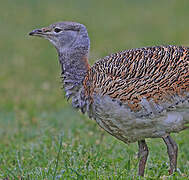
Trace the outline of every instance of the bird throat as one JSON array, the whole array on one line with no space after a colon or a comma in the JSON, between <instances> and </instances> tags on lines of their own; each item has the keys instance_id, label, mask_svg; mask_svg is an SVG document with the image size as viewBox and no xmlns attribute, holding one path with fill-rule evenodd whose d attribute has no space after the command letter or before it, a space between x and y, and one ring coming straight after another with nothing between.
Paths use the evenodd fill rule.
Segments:
<instances>
[{"instance_id":1,"label":"bird throat","mask_svg":"<svg viewBox=\"0 0 189 180\"><path fill-rule=\"evenodd\" d=\"M83 84L83 81L87 73L90 68L90 66L88 62L88 49L86 49L82 47L78 48L71 48L66 51L59 52L59 60L61 67L62 72L61 74L63 86L66 94L65 95L67 99L67 100L72 99L72 106L75 108L79 108L84 113L86 110L86 102Z\"/></svg>"}]
</instances>

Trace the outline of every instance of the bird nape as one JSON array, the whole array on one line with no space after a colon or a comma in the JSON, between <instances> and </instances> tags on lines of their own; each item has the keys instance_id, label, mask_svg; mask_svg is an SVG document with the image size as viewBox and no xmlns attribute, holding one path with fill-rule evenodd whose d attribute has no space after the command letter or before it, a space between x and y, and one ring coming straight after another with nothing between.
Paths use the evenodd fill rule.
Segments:
<instances>
[{"instance_id":1,"label":"bird nape","mask_svg":"<svg viewBox=\"0 0 189 180\"><path fill-rule=\"evenodd\" d=\"M50 41L56 48L59 56L59 60L62 71L61 75L67 99L71 98L73 107L79 109L84 113L87 113L89 117L95 119L99 126L116 138L126 143L130 143L138 141L139 151L139 164L138 175L143 176L148 155L148 149L145 138L162 138L167 147L167 151L169 156L170 164L169 174L172 174L177 168L177 154L178 148L176 142L171 138L170 133L184 130L189 122L189 47L177 46L163 46L149 47L127 50L112 54L101 59L91 67L88 62L88 57L90 46L90 42L86 28L84 25L74 22L59 22L44 28L33 30L29 35L42 37Z\"/></svg>"}]
</instances>

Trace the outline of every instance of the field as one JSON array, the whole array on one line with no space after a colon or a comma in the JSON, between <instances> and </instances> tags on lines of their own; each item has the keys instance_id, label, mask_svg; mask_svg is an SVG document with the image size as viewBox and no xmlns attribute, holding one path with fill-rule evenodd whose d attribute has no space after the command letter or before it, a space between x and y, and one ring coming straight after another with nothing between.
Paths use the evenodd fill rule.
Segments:
<instances>
[{"instance_id":1,"label":"field","mask_svg":"<svg viewBox=\"0 0 189 180\"><path fill-rule=\"evenodd\" d=\"M173 136L179 146L178 167L178 172L168 177L168 157L165 146L161 139L147 139L150 152L144 178L137 177L137 154L138 148L136 143L127 145L117 140L100 129L93 120L72 109L70 103L65 100L60 78L60 67L58 63L56 51L46 40L28 37L28 32L36 28L42 27L58 21L76 21L85 24L88 29L91 40L90 65L96 60L113 52L131 48L168 44L183 45L189 46L189 0L167 0L151 1L143 0L117 0L92 1L86 0L53 0L18 0L12 1L1 1L0 12L0 179L118 179L185 179L189 179L189 129Z\"/></svg>"}]
</instances>

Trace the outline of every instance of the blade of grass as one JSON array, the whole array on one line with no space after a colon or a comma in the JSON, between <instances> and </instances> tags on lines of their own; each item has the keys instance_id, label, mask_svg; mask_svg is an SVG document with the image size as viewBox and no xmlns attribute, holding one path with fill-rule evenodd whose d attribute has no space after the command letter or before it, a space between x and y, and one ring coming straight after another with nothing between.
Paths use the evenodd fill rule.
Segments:
<instances>
[{"instance_id":1,"label":"blade of grass","mask_svg":"<svg viewBox=\"0 0 189 180\"><path fill-rule=\"evenodd\" d=\"M53 176L53 180L55 180L57 170L59 161L60 153L60 152L62 148L62 139L63 135L61 135L60 138L59 144L59 148L56 160L55 168Z\"/></svg>"}]
</instances>

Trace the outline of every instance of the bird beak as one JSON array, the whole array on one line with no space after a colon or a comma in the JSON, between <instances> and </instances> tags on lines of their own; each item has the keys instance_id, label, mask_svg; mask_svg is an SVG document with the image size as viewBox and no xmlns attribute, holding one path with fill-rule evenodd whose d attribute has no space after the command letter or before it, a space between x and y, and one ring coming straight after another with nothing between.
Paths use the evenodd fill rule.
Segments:
<instances>
[{"instance_id":1,"label":"bird beak","mask_svg":"<svg viewBox=\"0 0 189 180\"><path fill-rule=\"evenodd\" d=\"M51 28L50 30L47 26L46 28L36 29L30 32L29 35L32 36L46 37L47 36L50 34Z\"/></svg>"},{"instance_id":2,"label":"bird beak","mask_svg":"<svg viewBox=\"0 0 189 180\"><path fill-rule=\"evenodd\" d=\"M44 35L44 31L43 33L42 29L36 29L32 31L28 34L31 36L40 36Z\"/></svg>"}]
</instances>

